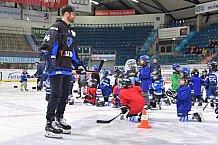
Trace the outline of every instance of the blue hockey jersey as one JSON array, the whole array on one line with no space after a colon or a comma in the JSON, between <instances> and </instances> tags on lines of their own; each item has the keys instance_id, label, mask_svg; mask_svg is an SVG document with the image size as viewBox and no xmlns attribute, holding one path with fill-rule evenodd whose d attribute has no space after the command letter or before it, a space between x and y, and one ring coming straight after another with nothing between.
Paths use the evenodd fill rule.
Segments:
<instances>
[{"instance_id":1,"label":"blue hockey jersey","mask_svg":"<svg viewBox=\"0 0 218 145\"><path fill-rule=\"evenodd\" d=\"M164 81L162 79L158 79L160 80L152 81L152 82L149 86L149 90L154 91L152 92L156 95L163 95L164 93Z\"/></svg>"},{"instance_id":2,"label":"blue hockey jersey","mask_svg":"<svg viewBox=\"0 0 218 145\"><path fill-rule=\"evenodd\" d=\"M216 72L213 71L208 74L208 75L205 79L204 84L206 88L207 90L208 88L209 95L217 96L218 95L217 88L218 81L218 77Z\"/></svg>"},{"instance_id":3,"label":"blue hockey jersey","mask_svg":"<svg viewBox=\"0 0 218 145\"><path fill-rule=\"evenodd\" d=\"M192 90L193 88L193 94L196 95L201 95L201 93L202 79L200 77L196 77L194 76L192 77L191 78L191 85L190 83Z\"/></svg>"},{"instance_id":4,"label":"blue hockey jersey","mask_svg":"<svg viewBox=\"0 0 218 145\"><path fill-rule=\"evenodd\" d=\"M140 72L139 77L139 78L141 81L141 87L143 91L143 92L147 92L149 89L149 85L151 84L150 75L150 67L149 66L145 66L139 70L139 74Z\"/></svg>"},{"instance_id":5,"label":"blue hockey jersey","mask_svg":"<svg viewBox=\"0 0 218 145\"><path fill-rule=\"evenodd\" d=\"M99 88L100 89L102 90L102 95L105 96L109 96L112 92L112 86L110 84L110 80L109 79L105 77L106 78L104 78L100 81Z\"/></svg>"},{"instance_id":6,"label":"blue hockey jersey","mask_svg":"<svg viewBox=\"0 0 218 145\"><path fill-rule=\"evenodd\" d=\"M178 116L184 115L184 116L188 115L188 112L191 111L191 90L189 86L185 85L186 86L180 86L177 91L178 93L178 95L176 99L177 99L177 112Z\"/></svg>"}]
</instances>

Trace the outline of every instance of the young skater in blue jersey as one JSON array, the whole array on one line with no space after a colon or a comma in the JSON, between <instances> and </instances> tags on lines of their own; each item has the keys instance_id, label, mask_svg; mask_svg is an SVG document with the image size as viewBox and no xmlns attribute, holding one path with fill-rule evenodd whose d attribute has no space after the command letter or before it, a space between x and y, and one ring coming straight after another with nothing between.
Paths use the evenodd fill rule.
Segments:
<instances>
[{"instance_id":1,"label":"young skater in blue jersey","mask_svg":"<svg viewBox=\"0 0 218 145\"><path fill-rule=\"evenodd\" d=\"M110 84L110 79L107 78L108 74L109 74L108 70L103 69L100 73L100 80L101 80L99 85L98 88L101 89L103 97L104 97L104 103L107 103L104 105L107 105L109 100L109 97L112 92L112 86Z\"/></svg>"},{"instance_id":2,"label":"young skater in blue jersey","mask_svg":"<svg viewBox=\"0 0 218 145\"><path fill-rule=\"evenodd\" d=\"M176 101L177 109L177 116L180 118L179 121L184 122L186 122L195 119L199 122L202 122L201 114L200 116L197 112L192 114L190 113L191 109L191 88L189 87L190 79L186 77L180 77L179 82L179 87L177 91L177 95L176 97L177 103Z\"/></svg>"},{"instance_id":3,"label":"young skater in blue jersey","mask_svg":"<svg viewBox=\"0 0 218 145\"><path fill-rule=\"evenodd\" d=\"M143 96L146 100L146 103L148 107L149 110L150 108L150 102L148 93L149 89L149 85L151 84L150 75L150 68L148 64L149 62L149 56L145 55L141 55L143 56L140 56L139 61L139 65L143 67L139 70L139 79L141 82L141 87L143 91Z\"/></svg>"},{"instance_id":4,"label":"young skater in blue jersey","mask_svg":"<svg viewBox=\"0 0 218 145\"><path fill-rule=\"evenodd\" d=\"M162 78L159 70L158 69L154 69L154 70L151 75L151 84L149 86L149 92L152 96L155 102L154 101L155 105L154 107L156 107L156 103L158 105L158 109L161 110L161 105L160 103L161 99L164 95L164 82Z\"/></svg>"},{"instance_id":5,"label":"young skater in blue jersey","mask_svg":"<svg viewBox=\"0 0 218 145\"><path fill-rule=\"evenodd\" d=\"M191 81L192 95L193 93L192 98L192 105L193 107L196 101L196 99L197 99L199 103L198 102L198 106L202 106L203 101L201 88L202 84L202 80L199 76L199 70L197 69L193 69L192 72L193 76L191 77Z\"/></svg>"},{"instance_id":6,"label":"young skater in blue jersey","mask_svg":"<svg viewBox=\"0 0 218 145\"><path fill-rule=\"evenodd\" d=\"M28 91L27 86L27 79L31 77L30 76L28 73L26 68L24 68L22 74L21 75L20 84L21 82L20 89L22 92L24 88L25 91Z\"/></svg>"},{"instance_id":7,"label":"young skater in blue jersey","mask_svg":"<svg viewBox=\"0 0 218 145\"><path fill-rule=\"evenodd\" d=\"M217 115L218 113L218 87L217 89L218 79L217 64L217 62L211 62L209 65L209 70L210 70L208 75L205 79L204 84L205 84L205 88L208 90L210 102L210 106L213 108L214 107L216 107L215 112ZM218 119L218 116L217 117Z\"/></svg>"}]
</instances>

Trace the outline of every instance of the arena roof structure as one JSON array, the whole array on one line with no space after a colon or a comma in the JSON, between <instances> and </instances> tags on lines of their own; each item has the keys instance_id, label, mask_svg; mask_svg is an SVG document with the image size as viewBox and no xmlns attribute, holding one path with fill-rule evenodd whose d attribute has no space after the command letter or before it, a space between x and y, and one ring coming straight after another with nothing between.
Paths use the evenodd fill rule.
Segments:
<instances>
[{"instance_id":1,"label":"arena roof structure","mask_svg":"<svg viewBox=\"0 0 218 145\"><path fill-rule=\"evenodd\" d=\"M176 20L192 18L196 16L195 13L195 5L207 2L213 1L215 0L93 0L93 6L94 8L99 10L100 9L114 10L117 9L134 9L136 10L136 14L147 14L164 13L170 16L172 20Z\"/></svg>"}]
</instances>

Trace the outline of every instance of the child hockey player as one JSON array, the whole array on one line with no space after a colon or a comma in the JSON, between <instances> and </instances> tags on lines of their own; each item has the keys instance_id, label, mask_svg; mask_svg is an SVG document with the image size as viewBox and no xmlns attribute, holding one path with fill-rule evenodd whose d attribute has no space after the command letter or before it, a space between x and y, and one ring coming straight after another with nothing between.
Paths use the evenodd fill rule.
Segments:
<instances>
[{"instance_id":1,"label":"child hockey player","mask_svg":"<svg viewBox=\"0 0 218 145\"><path fill-rule=\"evenodd\" d=\"M86 91L86 95L83 103L88 104L86 105L92 104L90 105L95 105L96 101L96 99L97 93L96 95L97 87L97 80L92 78L88 81L88 87Z\"/></svg>"},{"instance_id":2,"label":"child hockey player","mask_svg":"<svg viewBox=\"0 0 218 145\"><path fill-rule=\"evenodd\" d=\"M79 86L78 93L79 96L76 98L81 98L84 94L85 96L85 89L87 78L87 73L85 71L79 72L77 70L77 72L79 75L78 82Z\"/></svg>"},{"instance_id":3,"label":"child hockey player","mask_svg":"<svg viewBox=\"0 0 218 145\"><path fill-rule=\"evenodd\" d=\"M161 106L160 101L161 99L164 95L164 82L158 69L154 69L153 73L152 71L152 75L151 78L152 76L151 82L152 82L149 86L149 93L153 95L152 96L154 100L155 106L153 107L156 107L156 102L158 106L159 111L160 109L161 111Z\"/></svg>"},{"instance_id":4,"label":"child hockey player","mask_svg":"<svg viewBox=\"0 0 218 145\"><path fill-rule=\"evenodd\" d=\"M127 78L123 78L120 83L120 89L121 89L119 94L121 103L122 105L121 110L122 114L126 114L128 111L127 117L129 121L134 122L140 122L141 118L141 113L143 109L146 102L144 97L142 95L142 89L138 86L131 85L131 80Z\"/></svg>"},{"instance_id":5,"label":"child hockey player","mask_svg":"<svg viewBox=\"0 0 218 145\"><path fill-rule=\"evenodd\" d=\"M204 83L207 76L207 70L206 69L202 70L202 76L201 74L202 84L202 95L204 90L206 91L206 96L207 97L203 98L205 103L209 102L208 101L209 93L207 89L205 87Z\"/></svg>"},{"instance_id":6,"label":"child hockey player","mask_svg":"<svg viewBox=\"0 0 218 145\"><path fill-rule=\"evenodd\" d=\"M172 67L174 71L172 75L172 91L177 91L178 87L179 87L179 83L177 82L179 82L180 72L180 65L178 64L173 64Z\"/></svg>"},{"instance_id":7,"label":"child hockey player","mask_svg":"<svg viewBox=\"0 0 218 145\"><path fill-rule=\"evenodd\" d=\"M50 80L48 76L47 78L44 82L44 86L46 89L45 88L46 92L46 96L45 100L48 101L49 101L51 93L50 82Z\"/></svg>"},{"instance_id":8,"label":"child hockey player","mask_svg":"<svg viewBox=\"0 0 218 145\"><path fill-rule=\"evenodd\" d=\"M193 69L192 73L193 75L191 78L191 88L193 89L192 92L193 90L192 101L192 106L194 106L194 104L196 101L197 98L199 103L198 106L202 106L203 100L202 96L201 92L202 94L201 90L202 80L199 76L199 72L198 69Z\"/></svg>"},{"instance_id":9,"label":"child hockey player","mask_svg":"<svg viewBox=\"0 0 218 145\"><path fill-rule=\"evenodd\" d=\"M73 91L73 87L75 82L75 78L72 72L72 78L70 84L71 85L70 88L68 98L69 105L74 105L74 100Z\"/></svg>"},{"instance_id":10,"label":"child hockey player","mask_svg":"<svg viewBox=\"0 0 218 145\"><path fill-rule=\"evenodd\" d=\"M121 106L119 95L120 89L119 83L122 79L123 77L124 79L124 75L122 74L121 74L117 77L116 82L117 86L116 84L113 88L112 94L113 94L112 104L114 104L113 107L113 108L117 108Z\"/></svg>"},{"instance_id":11,"label":"child hockey player","mask_svg":"<svg viewBox=\"0 0 218 145\"><path fill-rule=\"evenodd\" d=\"M210 102L211 107L214 107L214 102L216 103L216 107L218 107L218 100L216 98L218 97L217 82L218 84L217 68L217 63L215 62L213 62L209 64L209 70L210 70L208 75L205 80L204 85L205 83L205 88L208 90Z\"/></svg>"},{"instance_id":12,"label":"child hockey player","mask_svg":"<svg viewBox=\"0 0 218 145\"><path fill-rule=\"evenodd\" d=\"M143 67L139 70L139 78L141 81L141 87L143 91L143 96L146 100L147 106L148 104L148 110L150 107L150 102L148 93L150 82L151 84L150 77L150 67L148 66L149 60L149 56L145 55L141 56L140 56L139 60L139 64Z\"/></svg>"},{"instance_id":13,"label":"child hockey player","mask_svg":"<svg viewBox=\"0 0 218 145\"><path fill-rule=\"evenodd\" d=\"M177 101L177 113L178 117L180 117L179 121L185 122L191 120L188 117L189 113L191 110L191 90L189 86L187 85L190 83L188 78L186 77L180 77L179 82L179 87L177 91L177 93L178 93L176 97ZM202 122L202 118L201 117L198 113L195 113L193 114L191 119L195 119L200 122Z\"/></svg>"},{"instance_id":14,"label":"child hockey player","mask_svg":"<svg viewBox=\"0 0 218 145\"><path fill-rule=\"evenodd\" d=\"M139 80L139 78L137 76L137 64L135 59L128 59L125 64L125 73L128 78L129 76L129 78L131 81L132 85L135 85Z\"/></svg>"},{"instance_id":15,"label":"child hockey player","mask_svg":"<svg viewBox=\"0 0 218 145\"><path fill-rule=\"evenodd\" d=\"M99 67L99 66L95 64L93 67L93 70L97 72L94 72L91 74L91 78L96 79L97 80L97 84L101 83L100 82L100 79L99 72L96 71L98 71Z\"/></svg>"},{"instance_id":16,"label":"child hockey player","mask_svg":"<svg viewBox=\"0 0 218 145\"><path fill-rule=\"evenodd\" d=\"M107 102L108 104L109 97L112 92L112 86L110 84L110 80L107 78L108 74L108 70L105 70L105 69L101 71L100 74L100 78L101 80L98 88L101 89L103 97L104 97L104 103Z\"/></svg>"},{"instance_id":17,"label":"child hockey player","mask_svg":"<svg viewBox=\"0 0 218 145\"><path fill-rule=\"evenodd\" d=\"M27 86L27 79L31 77L30 76L27 71L27 68L24 68L22 73L21 76L21 81L20 79L21 86L20 84L20 89L22 92L24 88L25 91L28 91Z\"/></svg>"}]
</instances>

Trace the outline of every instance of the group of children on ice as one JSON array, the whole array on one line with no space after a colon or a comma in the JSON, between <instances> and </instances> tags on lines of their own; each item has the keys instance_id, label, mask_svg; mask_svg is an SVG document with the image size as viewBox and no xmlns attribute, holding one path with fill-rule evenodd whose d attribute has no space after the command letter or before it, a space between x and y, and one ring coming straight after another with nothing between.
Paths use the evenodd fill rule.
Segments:
<instances>
[{"instance_id":1,"label":"group of children on ice","mask_svg":"<svg viewBox=\"0 0 218 145\"><path fill-rule=\"evenodd\" d=\"M93 69L97 72L93 72L90 78L88 78L86 72L77 72L79 75L78 84L79 82L79 88L78 92L80 98L82 93L84 93L84 104L100 106L110 106L112 102L114 108L121 108L121 112L127 115L128 120L132 122L139 122L143 108L149 109L156 107L161 110L161 100L167 100L169 105L173 102L168 100L170 99L175 100L177 107L177 114L180 121L187 121L195 119L200 122L202 121L202 117L198 112L190 114L191 108L198 100L198 106L202 106L202 102L209 102L212 108L215 104L218 108L218 102L216 98L218 96L217 85L217 63L213 62L208 64L209 73L206 69L202 71L201 77L198 69L193 69L190 73L190 69L184 67L180 69L180 64L173 64L172 67L174 71L172 75L172 89L165 92L165 85L161 74L161 70L158 66L151 69L149 65L149 56L144 55L139 58L138 63L141 67L137 72L137 61L134 59L127 60L124 70L115 69L113 73L109 70L103 69L98 74L98 65L94 65ZM72 90L75 79L72 74L71 88L71 92L69 92L69 104L74 105L74 98ZM49 78L44 83L46 86L46 100L48 100L50 95ZM202 94L203 87L206 91L207 97L203 99ZM25 70L21 75L28 77ZM216 107L215 111L218 115L218 110ZM25 82L21 85L25 87ZM170 91L171 95L168 95Z\"/></svg>"}]
</instances>

